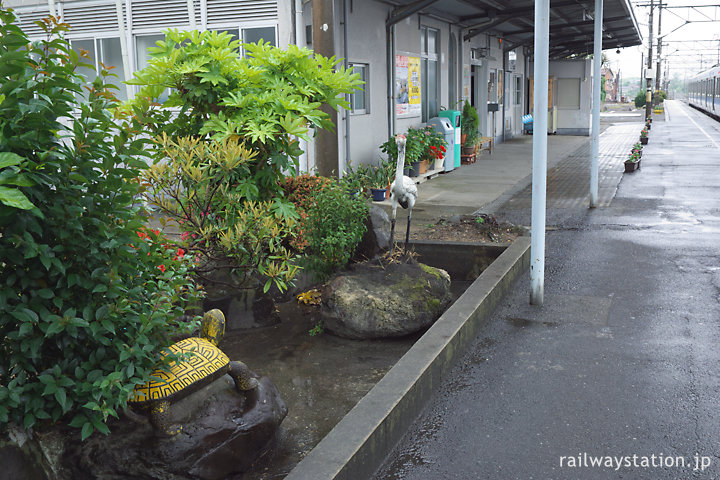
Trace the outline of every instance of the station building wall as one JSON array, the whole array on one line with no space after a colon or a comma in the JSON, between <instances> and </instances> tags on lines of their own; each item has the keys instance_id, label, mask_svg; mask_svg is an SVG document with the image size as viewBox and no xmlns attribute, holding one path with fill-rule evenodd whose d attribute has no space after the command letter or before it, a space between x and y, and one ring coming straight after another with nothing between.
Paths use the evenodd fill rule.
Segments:
<instances>
[{"instance_id":1,"label":"station building wall","mask_svg":"<svg viewBox=\"0 0 720 480\"><path fill-rule=\"evenodd\" d=\"M418 108L395 118L394 133L404 133L408 128L421 126L441 109L461 109L466 99L475 106L481 119L480 132L482 136L492 136L497 143L522 132L520 118L527 108L528 46L508 51L508 45L496 36L484 33L465 41L461 36L467 32L448 22L430 16L414 14L395 25L395 54L420 60L423 77L432 69L436 71L433 95L424 95ZM347 50L347 62L362 72L367 83L362 94L352 96L354 111L340 111L337 118L338 172L346 170L348 164L376 164L381 158L380 145L388 139L393 121L388 108L389 79L385 22L392 12L392 6L380 1L356 1L332 0L334 9L334 32L336 58L343 58ZM255 2L251 0L194 0L195 28L232 31L245 40L260 36L282 47L294 42L312 49L312 0L284 0ZM117 73L123 76L119 44L119 31L114 0L54 0L55 7L74 28L67 36L78 48L94 47L98 61L118 67ZM146 49L154 44L167 28L190 29L192 24L186 0L122 0L131 72L141 69L147 57ZM39 32L32 30L32 22L49 14L49 2L42 0L5 0L5 4L17 10L24 28L29 27L29 35L39 38ZM305 148L308 153L301 158L301 169L312 172L315 165L314 145L311 141ZM429 78L420 78L421 89L429 90ZM343 22L343 7L349 5L347 27ZM493 113L488 111L488 103L498 103L498 110ZM347 28L348 45L346 50L343 41L343 28ZM350 150L346 151L346 134L350 137ZM258 14L258 3L263 6Z\"/></svg>"}]
</instances>

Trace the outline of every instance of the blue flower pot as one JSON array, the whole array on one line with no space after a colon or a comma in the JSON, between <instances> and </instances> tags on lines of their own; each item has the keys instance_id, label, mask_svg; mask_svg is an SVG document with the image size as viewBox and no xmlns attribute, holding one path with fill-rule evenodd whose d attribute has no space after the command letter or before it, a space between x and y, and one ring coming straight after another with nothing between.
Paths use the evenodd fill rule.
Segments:
<instances>
[{"instance_id":1,"label":"blue flower pot","mask_svg":"<svg viewBox=\"0 0 720 480\"><path fill-rule=\"evenodd\" d=\"M371 192L373 201L379 202L385 200L386 189L371 188Z\"/></svg>"}]
</instances>

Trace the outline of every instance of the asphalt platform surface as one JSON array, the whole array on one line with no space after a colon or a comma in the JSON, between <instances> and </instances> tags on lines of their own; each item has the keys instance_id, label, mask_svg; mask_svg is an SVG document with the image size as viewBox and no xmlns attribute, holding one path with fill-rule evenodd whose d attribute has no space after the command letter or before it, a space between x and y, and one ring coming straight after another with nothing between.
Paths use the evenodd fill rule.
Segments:
<instances>
[{"instance_id":1,"label":"asphalt platform surface","mask_svg":"<svg viewBox=\"0 0 720 480\"><path fill-rule=\"evenodd\" d=\"M529 274L521 278L492 315L488 326L438 389L436 395L376 475L375 479L662 479L720 479L720 193L720 124L677 101L668 101L664 116L656 116L643 154L641 170L623 175L621 164L642 127L641 117L605 118L607 127L601 138L600 207L587 209L589 155L586 141L566 140L562 157L549 167L545 294L543 307L529 305ZM493 199L464 206L492 211L501 219L528 226L530 192L518 170ZM502 144L493 153L499 160Z\"/></svg>"}]
</instances>

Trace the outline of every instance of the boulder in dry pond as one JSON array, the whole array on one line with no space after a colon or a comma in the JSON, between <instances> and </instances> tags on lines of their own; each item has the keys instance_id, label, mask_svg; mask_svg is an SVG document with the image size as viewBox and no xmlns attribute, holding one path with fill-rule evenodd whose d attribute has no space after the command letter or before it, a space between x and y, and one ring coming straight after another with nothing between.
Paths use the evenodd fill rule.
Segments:
<instances>
[{"instance_id":1,"label":"boulder in dry pond","mask_svg":"<svg viewBox=\"0 0 720 480\"><path fill-rule=\"evenodd\" d=\"M451 300L449 275L446 271L415 262L385 264L376 261L357 264L352 270L338 274L329 281L323 291L322 319L324 328L331 333L345 338L362 339L405 336L429 327L444 312Z\"/></svg>"}]
</instances>

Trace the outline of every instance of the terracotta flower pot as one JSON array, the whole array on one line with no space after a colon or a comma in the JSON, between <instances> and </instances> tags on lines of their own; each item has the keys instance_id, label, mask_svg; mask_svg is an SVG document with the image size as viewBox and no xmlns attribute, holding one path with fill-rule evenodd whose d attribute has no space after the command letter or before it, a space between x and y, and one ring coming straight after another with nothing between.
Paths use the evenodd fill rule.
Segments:
<instances>
[{"instance_id":1,"label":"terracotta flower pot","mask_svg":"<svg viewBox=\"0 0 720 480\"><path fill-rule=\"evenodd\" d=\"M423 159L420 163L419 170L419 174L422 174L426 173L428 168L429 162L427 159Z\"/></svg>"}]
</instances>

